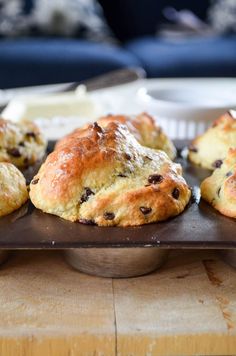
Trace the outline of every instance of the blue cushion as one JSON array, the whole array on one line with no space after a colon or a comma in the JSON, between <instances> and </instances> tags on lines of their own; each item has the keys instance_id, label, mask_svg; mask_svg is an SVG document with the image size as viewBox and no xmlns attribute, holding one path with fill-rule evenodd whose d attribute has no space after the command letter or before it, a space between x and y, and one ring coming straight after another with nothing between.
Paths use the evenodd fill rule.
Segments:
<instances>
[{"instance_id":1,"label":"blue cushion","mask_svg":"<svg viewBox=\"0 0 236 356\"><path fill-rule=\"evenodd\" d=\"M68 39L48 39L33 38L29 39L7 40L0 40L0 88L8 88L12 87L64 82L77 81L83 80L112 70L124 67L139 65L139 61L125 50L118 47L104 44L98 44L84 40Z\"/></svg>"},{"instance_id":2,"label":"blue cushion","mask_svg":"<svg viewBox=\"0 0 236 356\"><path fill-rule=\"evenodd\" d=\"M224 77L236 76L236 35L227 37L197 38L175 41L160 39L153 37L147 37L131 41L126 44L126 48L136 56L141 62L149 77L196 77L200 76L205 77Z\"/></svg>"}]
</instances>

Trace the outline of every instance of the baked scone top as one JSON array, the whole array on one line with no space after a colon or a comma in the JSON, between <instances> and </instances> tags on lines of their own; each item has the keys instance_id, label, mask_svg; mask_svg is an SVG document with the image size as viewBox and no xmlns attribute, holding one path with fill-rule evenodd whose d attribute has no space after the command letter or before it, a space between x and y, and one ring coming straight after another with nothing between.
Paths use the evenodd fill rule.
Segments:
<instances>
[{"instance_id":1,"label":"baked scone top","mask_svg":"<svg viewBox=\"0 0 236 356\"><path fill-rule=\"evenodd\" d=\"M225 158L230 147L236 147L236 118L233 117L230 112L228 112L215 121L211 127L202 135L193 140L189 148L189 159L193 162L205 168L213 170L219 166L224 158Z\"/></svg>"},{"instance_id":2,"label":"baked scone top","mask_svg":"<svg viewBox=\"0 0 236 356\"><path fill-rule=\"evenodd\" d=\"M46 141L42 135L38 128L34 123L27 121L16 123L12 122L8 120L0 119L0 162L10 162L17 166L22 168L34 164L36 161L41 159L45 153L46 147Z\"/></svg>"},{"instance_id":3,"label":"baked scone top","mask_svg":"<svg viewBox=\"0 0 236 356\"><path fill-rule=\"evenodd\" d=\"M142 145L150 148L162 150L173 160L176 155L176 150L174 145L172 142L163 131L161 127L158 125L156 119L146 113L142 113L136 116L116 115L108 115L100 118L96 121L101 127L105 127L112 122L116 122L127 126L128 130L134 135L138 142ZM69 136L76 136L80 128L68 135ZM58 145L66 139L67 141L67 137L59 141ZM89 125L84 126L88 127Z\"/></svg>"},{"instance_id":4,"label":"baked scone top","mask_svg":"<svg viewBox=\"0 0 236 356\"><path fill-rule=\"evenodd\" d=\"M0 162L0 188L1 186L0 193L0 217L8 214L19 208L27 201L28 197L28 193L25 179L22 174L14 165L10 163Z\"/></svg>"},{"instance_id":5,"label":"baked scone top","mask_svg":"<svg viewBox=\"0 0 236 356\"><path fill-rule=\"evenodd\" d=\"M96 123L76 132L59 144L54 152L49 155L30 185L30 196L34 205L45 212L51 213L72 221L78 221L88 224L95 224L103 226L116 225L124 226L145 224L151 222L164 220L182 212L189 200L191 193L189 188L182 176L181 165L173 163L163 151L157 151L140 145L126 127L115 122L111 122L104 129Z\"/></svg>"},{"instance_id":6,"label":"baked scone top","mask_svg":"<svg viewBox=\"0 0 236 356\"><path fill-rule=\"evenodd\" d=\"M202 182L201 187L201 193L203 198L212 205L212 206L223 214L230 217L236 218L236 148L229 149L226 159L223 162L220 168L215 169L211 176L207 178Z\"/></svg>"}]
</instances>

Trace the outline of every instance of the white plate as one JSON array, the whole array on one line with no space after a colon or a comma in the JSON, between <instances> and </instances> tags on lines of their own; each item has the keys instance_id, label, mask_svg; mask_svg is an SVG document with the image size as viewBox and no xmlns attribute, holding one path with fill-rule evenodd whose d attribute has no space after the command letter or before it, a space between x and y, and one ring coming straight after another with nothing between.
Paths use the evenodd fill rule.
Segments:
<instances>
[{"instance_id":1,"label":"white plate","mask_svg":"<svg viewBox=\"0 0 236 356\"><path fill-rule=\"evenodd\" d=\"M231 89L226 90L220 87L215 87L201 88L198 86L194 87L187 85L186 86L177 90L173 88L156 89L154 88L146 91L146 95L147 95L153 100L159 103L174 104L177 106L185 108L214 108L212 109L230 107L236 106L236 96Z\"/></svg>"}]
</instances>

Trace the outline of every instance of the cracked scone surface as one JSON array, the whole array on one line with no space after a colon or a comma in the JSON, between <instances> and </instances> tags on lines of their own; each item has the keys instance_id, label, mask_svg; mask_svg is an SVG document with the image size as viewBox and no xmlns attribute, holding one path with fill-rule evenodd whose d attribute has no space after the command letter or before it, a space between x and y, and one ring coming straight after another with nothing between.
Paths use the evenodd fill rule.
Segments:
<instances>
[{"instance_id":1,"label":"cracked scone surface","mask_svg":"<svg viewBox=\"0 0 236 356\"><path fill-rule=\"evenodd\" d=\"M211 176L207 178L202 182L201 187L201 194L203 199L205 200L224 215L231 217L236 218L236 148L231 148L228 152L227 156L220 168L215 169Z\"/></svg>"},{"instance_id":2,"label":"cracked scone surface","mask_svg":"<svg viewBox=\"0 0 236 356\"><path fill-rule=\"evenodd\" d=\"M189 148L189 159L194 163L208 169L213 170L218 167L219 167L223 159L225 158L230 147L236 147L236 119L228 112L215 121L211 127L202 135L193 140Z\"/></svg>"},{"instance_id":3,"label":"cracked scone surface","mask_svg":"<svg viewBox=\"0 0 236 356\"><path fill-rule=\"evenodd\" d=\"M19 208L27 201L28 197L28 193L25 179L21 172L11 163L0 162L0 217L8 214L14 211Z\"/></svg>"},{"instance_id":4,"label":"cracked scone surface","mask_svg":"<svg viewBox=\"0 0 236 356\"><path fill-rule=\"evenodd\" d=\"M173 143L163 131L161 127L158 124L156 119L146 113L142 113L138 115L129 116L123 115L109 115L99 118L97 122L100 126L104 128L112 122L116 122L124 125L128 128L129 132L133 134L139 143L144 146L155 149L163 150L173 161L176 155L176 151L175 147ZM58 145L65 140L67 140L68 136L73 138L73 136L78 134L79 128L61 140ZM88 125L84 126L88 128Z\"/></svg>"},{"instance_id":5,"label":"cracked scone surface","mask_svg":"<svg viewBox=\"0 0 236 356\"><path fill-rule=\"evenodd\" d=\"M71 221L79 221L86 224L96 224L100 226L110 226L115 225L126 226L146 224L152 222L165 220L182 212L189 200L191 192L182 175L181 165L173 163L163 151L158 151L141 146L125 126L111 121L104 129L96 123L79 131L77 136L70 137L61 144L49 155L30 185L30 197L34 205L45 212L57 215Z\"/></svg>"},{"instance_id":6,"label":"cracked scone surface","mask_svg":"<svg viewBox=\"0 0 236 356\"><path fill-rule=\"evenodd\" d=\"M26 168L29 166L34 164L44 156L46 148L46 141L36 125L34 123L26 121L19 123L15 123L8 120L0 119L0 162L10 162L20 168Z\"/></svg>"}]
</instances>

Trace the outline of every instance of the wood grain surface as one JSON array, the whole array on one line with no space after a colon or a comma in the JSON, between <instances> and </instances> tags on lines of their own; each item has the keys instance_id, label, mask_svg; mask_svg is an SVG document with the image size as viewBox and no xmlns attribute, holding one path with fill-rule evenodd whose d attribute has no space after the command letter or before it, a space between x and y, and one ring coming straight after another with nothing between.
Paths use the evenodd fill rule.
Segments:
<instances>
[{"instance_id":1,"label":"wood grain surface","mask_svg":"<svg viewBox=\"0 0 236 356\"><path fill-rule=\"evenodd\" d=\"M19 251L13 254L0 270L0 356L19 356L23 355L38 356L51 355L55 356L120 355L167 355L236 355L236 271L221 261L213 251L195 251L187 250L172 252L167 263L158 271L146 276L127 279L119 279L101 278L85 275L74 270L66 264L61 253L57 251L46 252L38 251Z\"/></svg>"}]
</instances>

